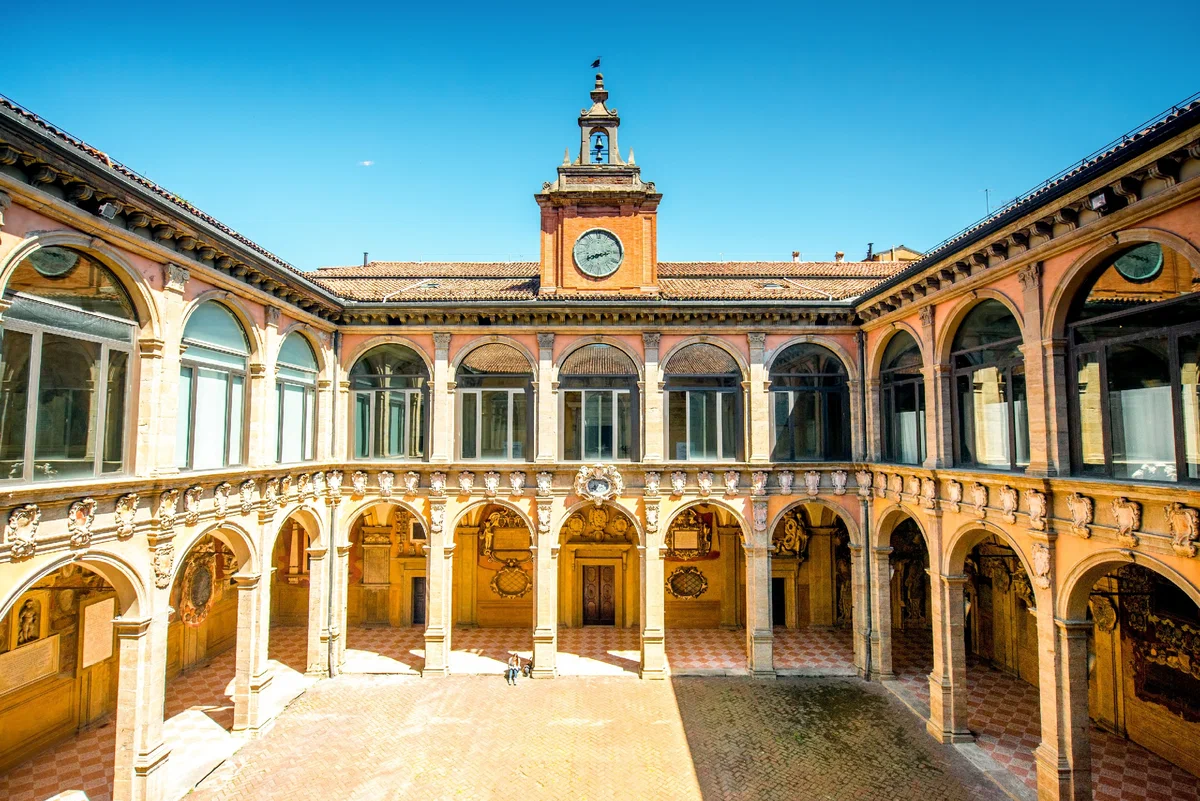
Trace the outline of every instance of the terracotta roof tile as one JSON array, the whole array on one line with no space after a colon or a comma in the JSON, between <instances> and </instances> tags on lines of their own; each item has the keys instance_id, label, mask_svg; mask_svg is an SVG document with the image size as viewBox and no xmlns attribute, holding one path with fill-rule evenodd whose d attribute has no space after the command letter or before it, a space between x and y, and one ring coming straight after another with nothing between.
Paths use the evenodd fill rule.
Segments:
<instances>
[{"instance_id":1,"label":"terracotta roof tile","mask_svg":"<svg viewBox=\"0 0 1200 801\"><path fill-rule=\"evenodd\" d=\"M359 278L355 277L339 278L313 277L315 283L348 300L362 302L381 302L386 298L400 302L472 300L536 300L538 282L536 278L452 278L434 277L421 281L410 276L402 278L377 277Z\"/></svg>"},{"instance_id":2,"label":"terracotta roof tile","mask_svg":"<svg viewBox=\"0 0 1200 801\"><path fill-rule=\"evenodd\" d=\"M749 262L660 262L658 266L658 277L740 276L779 277L890 277L903 269L904 264L899 262L796 262L789 261L771 262L753 261Z\"/></svg>"},{"instance_id":3,"label":"terracotta roof tile","mask_svg":"<svg viewBox=\"0 0 1200 801\"><path fill-rule=\"evenodd\" d=\"M337 278L411 278L415 279L439 277L510 278L515 277L529 278L539 276L539 262L407 262L373 261L366 265L322 267L308 274L314 279Z\"/></svg>"}]
</instances>

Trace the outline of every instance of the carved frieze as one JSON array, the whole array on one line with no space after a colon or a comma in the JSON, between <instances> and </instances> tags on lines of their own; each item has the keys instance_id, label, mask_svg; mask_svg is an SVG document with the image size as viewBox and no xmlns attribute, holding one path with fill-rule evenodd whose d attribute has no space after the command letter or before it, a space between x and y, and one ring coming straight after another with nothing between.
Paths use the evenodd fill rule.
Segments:
<instances>
[{"instance_id":1,"label":"carved frieze","mask_svg":"<svg viewBox=\"0 0 1200 801\"><path fill-rule=\"evenodd\" d=\"M831 473L831 477L835 495L845 495L848 478L848 473L844 470L835 470Z\"/></svg>"},{"instance_id":2,"label":"carved frieze","mask_svg":"<svg viewBox=\"0 0 1200 801\"><path fill-rule=\"evenodd\" d=\"M580 509L569 516L563 524L563 530L569 543L614 543L631 542L635 533L629 520L624 514L604 506Z\"/></svg>"},{"instance_id":3,"label":"carved frieze","mask_svg":"<svg viewBox=\"0 0 1200 801\"><path fill-rule=\"evenodd\" d=\"M1185 557L1195 557L1197 552L1196 540L1200 533L1200 513L1195 509L1183 506L1180 502L1173 502L1166 505L1164 509L1168 526L1168 532L1172 541L1172 548L1177 555Z\"/></svg>"},{"instance_id":4,"label":"carved frieze","mask_svg":"<svg viewBox=\"0 0 1200 801\"><path fill-rule=\"evenodd\" d=\"M902 495L903 491L903 478L898 474L891 474L887 480L888 491L892 493L898 500Z\"/></svg>"},{"instance_id":5,"label":"carved frieze","mask_svg":"<svg viewBox=\"0 0 1200 801\"><path fill-rule=\"evenodd\" d=\"M601 506L604 502L613 500L624 492L624 483L619 471L612 465L595 464L581 466L576 474L573 483L573 491L579 498L590 501L597 507Z\"/></svg>"},{"instance_id":6,"label":"carved frieze","mask_svg":"<svg viewBox=\"0 0 1200 801\"><path fill-rule=\"evenodd\" d=\"M466 495L471 494L474 488L475 474L471 471L461 471L458 476L458 481L460 493Z\"/></svg>"},{"instance_id":7,"label":"carved frieze","mask_svg":"<svg viewBox=\"0 0 1200 801\"><path fill-rule=\"evenodd\" d=\"M240 484L239 489L239 497L241 513L244 515L250 514L254 508L254 493L256 489L256 482L252 479L247 479Z\"/></svg>"},{"instance_id":8,"label":"carved frieze","mask_svg":"<svg viewBox=\"0 0 1200 801\"><path fill-rule=\"evenodd\" d=\"M707 497L711 494L713 479L711 471L700 471L697 475L697 484L700 497Z\"/></svg>"},{"instance_id":9,"label":"carved frieze","mask_svg":"<svg viewBox=\"0 0 1200 801\"><path fill-rule=\"evenodd\" d=\"M67 513L67 524L70 537L70 547L77 549L85 548L90 545L95 514L96 501L89 497L72 503Z\"/></svg>"},{"instance_id":10,"label":"carved frieze","mask_svg":"<svg viewBox=\"0 0 1200 801\"><path fill-rule=\"evenodd\" d=\"M279 500L280 506L284 506L291 495L292 487L294 480L291 475L284 475L280 481Z\"/></svg>"},{"instance_id":11,"label":"carved frieze","mask_svg":"<svg viewBox=\"0 0 1200 801\"><path fill-rule=\"evenodd\" d=\"M430 494L434 497L443 497L445 494L447 478L446 474L440 471L436 471L430 474Z\"/></svg>"},{"instance_id":12,"label":"carved frieze","mask_svg":"<svg viewBox=\"0 0 1200 801\"><path fill-rule=\"evenodd\" d=\"M36 533L41 521L41 512L37 504L28 504L12 511L9 515L5 530L5 542L10 547L10 557L14 560L22 559L32 556L36 550Z\"/></svg>"},{"instance_id":13,"label":"carved frieze","mask_svg":"<svg viewBox=\"0 0 1200 801\"><path fill-rule=\"evenodd\" d=\"M661 473L658 471L647 471L644 476L644 496L652 498L660 496L660 489Z\"/></svg>"},{"instance_id":14,"label":"carved frieze","mask_svg":"<svg viewBox=\"0 0 1200 801\"><path fill-rule=\"evenodd\" d=\"M792 494L794 479L794 473L790 470L780 470L777 479L781 495L788 496Z\"/></svg>"},{"instance_id":15,"label":"carved frieze","mask_svg":"<svg viewBox=\"0 0 1200 801\"><path fill-rule=\"evenodd\" d=\"M203 489L202 485L196 484L185 490L184 495L184 524L188 526L195 526L200 520Z\"/></svg>"},{"instance_id":16,"label":"carved frieze","mask_svg":"<svg viewBox=\"0 0 1200 801\"><path fill-rule=\"evenodd\" d=\"M281 506L279 494L279 479L275 477L271 477L264 483L263 498L264 507L268 510L276 506Z\"/></svg>"},{"instance_id":17,"label":"carved frieze","mask_svg":"<svg viewBox=\"0 0 1200 801\"><path fill-rule=\"evenodd\" d=\"M420 475L415 471L406 471L404 478L404 492L405 496L415 496L418 492ZM390 472L384 471L380 476L380 488L381 494L385 497L390 497L392 493L393 476ZM442 477L442 485L444 489L444 474Z\"/></svg>"},{"instance_id":18,"label":"carved frieze","mask_svg":"<svg viewBox=\"0 0 1200 801\"><path fill-rule=\"evenodd\" d=\"M1091 534L1090 526L1094 520L1094 503L1092 499L1077 492L1072 492L1067 498L1067 505L1072 518L1072 533L1082 538L1089 538Z\"/></svg>"},{"instance_id":19,"label":"carved frieze","mask_svg":"<svg viewBox=\"0 0 1200 801\"><path fill-rule=\"evenodd\" d=\"M668 557L675 560L685 560L702 559L711 552L716 521L715 514L700 514L693 506L686 509L673 520L667 532L666 544Z\"/></svg>"},{"instance_id":20,"label":"carved frieze","mask_svg":"<svg viewBox=\"0 0 1200 801\"><path fill-rule=\"evenodd\" d=\"M329 500L336 503L342 497L343 485L343 472L337 469L329 471L326 475L326 480L327 496Z\"/></svg>"},{"instance_id":21,"label":"carved frieze","mask_svg":"<svg viewBox=\"0 0 1200 801\"><path fill-rule=\"evenodd\" d=\"M869 497L871 493L873 482L873 475L870 471L864 470L856 471L856 479L859 496L865 498Z\"/></svg>"},{"instance_id":22,"label":"carved frieze","mask_svg":"<svg viewBox=\"0 0 1200 801\"><path fill-rule=\"evenodd\" d=\"M973 482L971 489L971 499L972 505L976 513L981 517L985 515L988 502L988 490L986 486L978 482Z\"/></svg>"},{"instance_id":23,"label":"carved frieze","mask_svg":"<svg viewBox=\"0 0 1200 801\"><path fill-rule=\"evenodd\" d=\"M538 497L548 497L552 494L553 474L547 471L543 471L538 473L536 477L537 493Z\"/></svg>"},{"instance_id":24,"label":"carved frieze","mask_svg":"<svg viewBox=\"0 0 1200 801\"><path fill-rule=\"evenodd\" d=\"M1041 543L1033 543L1031 552L1033 575L1032 580L1037 586L1043 589L1047 589L1051 586L1052 555L1048 546Z\"/></svg>"},{"instance_id":25,"label":"carved frieze","mask_svg":"<svg viewBox=\"0 0 1200 801\"><path fill-rule=\"evenodd\" d=\"M311 477L311 486L312 498L315 500L323 496L326 496L329 491L329 484L326 475L323 471L315 471ZM340 490L340 479L339 481L339 492Z\"/></svg>"},{"instance_id":26,"label":"carved frieze","mask_svg":"<svg viewBox=\"0 0 1200 801\"><path fill-rule=\"evenodd\" d=\"M176 515L176 510L179 494L179 489L168 489L160 493L155 515L160 532L173 532Z\"/></svg>"},{"instance_id":27,"label":"carved frieze","mask_svg":"<svg viewBox=\"0 0 1200 801\"><path fill-rule=\"evenodd\" d=\"M170 586L174 555L174 549L173 540L169 539L157 544L152 550L151 561L154 574L156 587L163 589Z\"/></svg>"},{"instance_id":28,"label":"carved frieze","mask_svg":"<svg viewBox=\"0 0 1200 801\"><path fill-rule=\"evenodd\" d=\"M1004 485L999 490L1001 512L1004 520L1010 524L1015 523L1018 506L1018 495L1016 490L1010 486Z\"/></svg>"},{"instance_id":29,"label":"carved frieze","mask_svg":"<svg viewBox=\"0 0 1200 801\"><path fill-rule=\"evenodd\" d=\"M728 470L723 474L724 484L724 494L727 496L735 496L739 494L740 472L735 470Z\"/></svg>"},{"instance_id":30,"label":"carved frieze","mask_svg":"<svg viewBox=\"0 0 1200 801\"><path fill-rule=\"evenodd\" d=\"M498 492L500 481L500 473L493 471L487 471L484 475L484 493L486 497L495 498Z\"/></svg>"},{"instance_id":31,"label":"carved frieze","mask_svg":"<svg viewBox=\"0 0 1200 801\"><path fill-rule=\"evenodd\" d=\"M217 519L223 519L227 514L230 494L232 489L230 482L223 482L214 489L215 513Z\"/></svg>"},{"instance_id":32,"label":"carved frieze","mask_svg":"<svg viewBox=\"0 0 1200 801\"><path fill-rule=\"evenodd\" d=\"M930 478L921 478L921 502L923 507L930 509L935 508L937 499L937 487L935 482Z\"/></svg>"},{"instance_id":33,"label":"carved frieze","mask_svg":"<svg viewBox=\"0 0 1200 801\"><path fill-rule=\"evenodd\" d=\"M380 498L388 498L392 497L394 485L394 474L390 471L384 470L379 473L377 477L377 482Z\"/></svg>"},{"instance_id":34,"label":"carved frieze","mask_svg":"<svg viewBox=\"0 0 1200 801\"><path fill-rule=\"evenodd\" d=\"M963 502L963 486L959 481L951 479L947 484L947 504L952 511L956 513L960 511L962 500Z\"/></svg>"},{"instance_id":35,"label":"carved frieze","mask_svg":"<svg viewBox=\"0 0 1200 801\"><path fill-rule=\"evenodd\" d=\"M527 474L523 471L514 471L509 474L510 492L511 496L523 496Z\"/></svg>"},{"instance_id":36,"label":"carved frieze","mask_svg":"<svg viewBox=\"0 0 1200 801\"><path fill-rule=\"evenodd\" d=\"M134 532L134 523L140 500L138 493L129 493L119 498L116 503L115 510L115 519L117 538L126 539L132 536Z\"/></svg>"},{"instance_id":37,"label":"carved frieze","mask_svg":"<svg viewBox=\"0 0 1200 801\"><path fill-rule=\"evenodd\" d=\"M1101 596L1093 596L1089 601L1095 626L1102 632L1111 632L1116 629L1117 619L1116 609L1108 598Z\"/></svg>"},{"instance_id":38,"label":"carved frieze","mask_svg":"<svg viewBox=\"0 0 1200 801\"><path fill-rule=\"evenodd\" d=\"M806 492L809 497L814 497L818 495L820 491L820 473L815 470L810 470L805 472L804 477Z\"/></svg>"},{"instance_id":39,"label":"carved frieze","mask_svg":"<svg viewBox=\"0 0 1200 801\"><path fill-rule=\"evenodd\" d=\"M1029 515L1029 525L1032 530L1041 531L1046 530L1047 500L1044 493L1035 489L1027 489L1024 493L1025 500Z\"/></svg>"},{"instance_id":40,"label":"carved frieze","mask_svg":"<svg viewBox=\"0 0 1200 801\"><path fill-rule=\"evenodd\" d=\"M751 495L754 497L765 496L767 489L767 473L764 471L754 471L751 476Z\"/></svg>"},{"instance_id":41,"label":"carved frieze","mask_svg":"<svg viewBox=\"0 0 1200 801\"><path fill-rule=\"evenodd\" d=\"M352 474L351 489L351 494L353 498L362 498L365 494L369 476L365 471L357 470Z\"/></svg>"},{"instance_id":42,"label":"carved frieze","mask_svg":"<svg viewBox=\"0 0 1200 801\"><path fill-rule=\"evenodd\" d=\"M1138 546L1138 539L1137 535L1141 527L1141 507L1139 503L1131 501L1124 497L1113 498L1111 505L1112 512L1117 528L1117 537L1119 544L1131 548Z\"/></svg>"},{"instance_id":43,"label":"carved frieze","mask_svg":"<svg viewBox=\"0 0 1200 801\"><path fill-rule=\"evenodd\" d=\"M297 481L297 498L300 502L309 497L315 498L313 491L312 478L309 474L303 473L298 476Z\"/></svg>"}]
</instances>

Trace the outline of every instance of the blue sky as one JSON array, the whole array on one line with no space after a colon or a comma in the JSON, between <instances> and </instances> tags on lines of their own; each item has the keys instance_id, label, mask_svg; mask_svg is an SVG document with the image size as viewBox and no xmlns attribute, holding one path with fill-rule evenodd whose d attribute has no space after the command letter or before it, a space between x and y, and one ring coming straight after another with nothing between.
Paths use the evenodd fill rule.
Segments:
<instances>
[{"instance_id":1,"label":"blue sky","mask_svg":"<svg viewBox=\"0 0 1200 801\"><path fill-rule=\"evenodd\" d=\"M928 248L985 214L985 187L994 202L1013 197L1200 88L1200 72L1177 34L1200 24L1200 4L1193 2L949 4L637 4L503 3L279 5L122 3L98 14L95 4L59 4L52 19L25 30L21 55L0 70L0 92L153 179L301 268L360 262L364 250L377 260L537 260L539 212L532 197L578 139L575 117L588 100L594 58L601 55L611 102L623 116L620 141L665 196L659 212L659 255L662 260L753 259L830 258L836 249L860 258L869 242Z\"/></svg>"}]
</instances>

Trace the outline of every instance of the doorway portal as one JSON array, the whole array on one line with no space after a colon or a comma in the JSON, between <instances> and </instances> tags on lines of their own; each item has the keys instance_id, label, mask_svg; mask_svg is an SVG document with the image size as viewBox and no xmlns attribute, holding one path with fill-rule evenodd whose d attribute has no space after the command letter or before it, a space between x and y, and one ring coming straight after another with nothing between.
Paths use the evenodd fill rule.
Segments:
<instances>
[{"instance_id":1,"label":"doorway portal","mask_svg":"<svg viewBox=\"0 0 1200 801\"><path fill-rule=\"evenodd\" d=\"M585 565L583 573L582 599L583 625L602 625L611 626L615 625L615 573L613 565Z\"/></svg>"}]
</instances>

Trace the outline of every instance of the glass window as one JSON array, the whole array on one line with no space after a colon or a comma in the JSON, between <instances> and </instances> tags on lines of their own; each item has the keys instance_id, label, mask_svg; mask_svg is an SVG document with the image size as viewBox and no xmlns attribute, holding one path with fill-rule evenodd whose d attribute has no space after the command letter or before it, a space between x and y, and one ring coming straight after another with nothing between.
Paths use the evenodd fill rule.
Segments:
<instances>
[{"instance_id":1,"label":"glass window","mask_svg":"<svg viewBox=\"0 0 1200 801\"><path fill-rule=\"evenodd\" d=\"M1021 333L1018 322L1003 304L993 299L986 299L975 306L964 318L953 340L951 357L955 390L953 396L957 464L986 467L1003 470L1015 470L1029 463L1029 441Z\"/></svg>"},{"instance_id":2,"label":"glass window","mask_svg":"<svg viewBox=\"0 0 1200 801\"><path fill-rule=\"evenodd\" d=\"M772 453L774 461L829 460L850 459L849 427L845 421L849 408L848 381L845 366L832 351L817 345L803 343L788 347L775 360L770 370L774 439Z\"/></svg>"},{"instance_id":3,"label":"glass window","mask_svg":"<svg viewBox=\"0 0 1200 801\"><path fill-rule=\"evenodd\" d=\"M915 339L905 331L899 331L889 340L882 358L880 379L881 409L884 459L889 462L918 465L925 460L925 403L921 353Z\"/></svg>"},{"instance_id":4,"label":"glass window","mask_svg":"<svg viewBox=\"0 0 1200 801\"><path fill-rule=\"evenodd\" d=\"M427 397L429 374L424 360L412 348L391 342L374 348L361 356L349 373L354 402L355 458L421 459L425 456L424 447L427 423L424 412Z\"/></svg>"},{"instance_id":5,"label":"glass window","mask_svg":"<svg viewBox=\"0 0 1200 801\"><path fill-rule=\"evenodd\" d=\"M531 431L531 410L527 400L532 387L532 369L527 358L513 347L500 343L489 343L476 348L466 355L458 367L457 376L460 422L460 454L462 459L523 460L528 458Z\"/></svg>"},{"instance_id":6,"label":"glass window","mask_svg":"<svg viewBox=\"0 0 1200 801\"><path fill-rule=\"evenodd\" d=\"M132 301L112 271L88 254L53 246L34 251L16 267L4 291L10 305L5 315L0 352L0 480L36 481L116 474L125 471L128 400L131 380L129 366L137 325Z\"/></svg>"},{"instance_id":7,"label":"glass window","mask_svg":"<svg viewBox=\"0 0 1200 801\"><path fill-rule=\"evenodd\" d=\"M565 359L559 372L560 390L563 400L562 425L564 458L568 460L626 460L631 459L634 399L637 392L637 368L629 357L619 349L609 345L599 343L579 347Z\"/></svg>"},{"instance_id":8,"label":"glass window","mask_svg":"<svg viewBox=\"0 0 1200 801\"><path fill-rule=\"evenodd\" d=\"M1079 291L1070 309L1068 321L1072 391L1072 460L1075 471L1121 479L1171 482L1200 479L1197 468L1197 341L1200 336L1200 296L1193 291L1197 281L1196 269L1177 253L1154 243L1142 243L1116 251L1100 262Z\"/></svg>"},{"instance_id":9,"label":"glass window","mask_svg":"<svg viewBox=\"0 0 1200 801\"><path fill-rule=\"evenodd\" d=\"M729 353L712 344L701 343L687 346L672 354L664 366L667 400L667 456L676 460L711 461L736 459L741 445L740 419L741 401L741 369Z\"/></svg>"},{"instance_id":10,"label":"glass window","mask_svg":"<svg viewBox=\"0 0 1200 801\"><path fill-rule=\"evenodd\" d=\"M275 459L281 463L299 462L313 458L317 370L316 356L309 342L300 333L294 332L285 337L281 345L277 360L276 406L277 410L277 423L273 430L275 442Z\"/></svg>"},{"instance_id":11,"label":"glass window","mask_svg":"<svg viewBox=\"0 0 1200 801\"><path fill-rule=\"evenodd\" d=\"M246 374L249 352L248 342L240 324L229 309L213 300L198 306L189 317L184 331L177 427L177 463L181 469L212 469L243 464L244 449Z\"/></svg>"}]
</instances>

